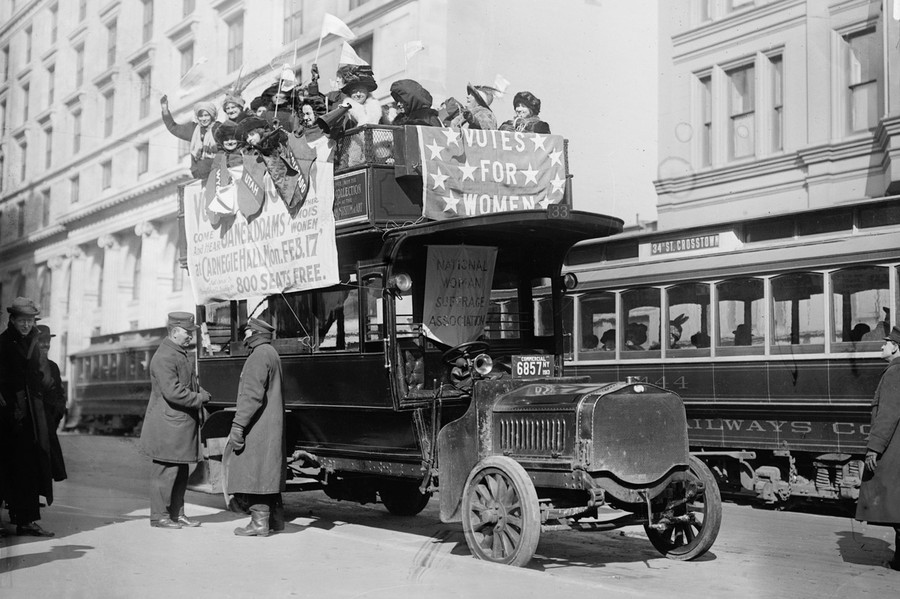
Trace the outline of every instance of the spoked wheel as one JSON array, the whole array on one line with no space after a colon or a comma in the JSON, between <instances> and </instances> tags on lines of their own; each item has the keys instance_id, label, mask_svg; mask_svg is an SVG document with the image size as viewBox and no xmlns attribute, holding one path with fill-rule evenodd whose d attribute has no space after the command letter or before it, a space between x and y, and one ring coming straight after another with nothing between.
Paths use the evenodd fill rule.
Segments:
<instances>
[{"instance_id":1,"label":"spoked wheel","mask_svg":"<svg viewBox=\"0 0 900 599\"><path fill-rule=\"evenodd\" d=\"M462 503L462 520L466 541L471 551L478 559L515 566L522 566L529 562L537 547L540 536L540 510L537 495L531 480L522 466L510 458L502 456L491 456L480 461L470 474L465 485Z\"/></svg>"},{"instance_id":2,"label":"spoked wheel","mask_svg":"<svg viewBox=\"0 0 900 599\"><path fill-rule=\"evenodd\" d=\"M698 483L702 483L702 490L690 497L687 502L675 507L670 514L663 515L676 521L662 530L655 529L645 524L645 530L653 546L667 558L678 560L690 560L699 557L711 548L717 537L721 522L721 499L720 492L713 474L702 461L694 456L690 456L688 481L675 483L675 500L682 498L691 493Z\"/></svg>"},{"instance_id":3,"label":"spoked wheel","mask_svg":"<svg viewBox=\"0 0 900 599\"><path fill-rule=\"evenodd\" d=\"M400 480L396 481L386 481L379 486L379 494L386 509L392 514L398 516L414 516L420 513L427 505L431 497L431 493L422 494L419 490L419 482L414 480Z\"/></svg>"}]
</instances>

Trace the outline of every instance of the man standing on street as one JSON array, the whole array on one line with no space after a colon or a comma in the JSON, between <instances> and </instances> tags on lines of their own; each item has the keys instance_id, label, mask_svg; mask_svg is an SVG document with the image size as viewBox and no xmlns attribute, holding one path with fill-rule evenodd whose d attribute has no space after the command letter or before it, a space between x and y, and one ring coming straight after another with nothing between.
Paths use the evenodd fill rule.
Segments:
<instances>
[{"instance_id":1,"label":"man standing on street","mask_svg":"<svg viewBox=\"0 0 900 599\"><path fill-rule=\"evenodd\" d=\"M152 459L150 501L151 505L150 522L152 527L174 529L199 526L199 522L188 519L184 512L184 501L189 472L189 464L199 462L199 432L200 416L203 404L209 401L210 395L197 384L193 362L187 352L196 328L193 315L186 312L173 312L168 315L167 335L150 361L151 394L143 423L140 442L141 453Z\"/></svg>"},{"instance_id":2,"label":"man standing on street","mask_svg":"<svg viewBox=\"0 0 900 599\"><path fill-rule=\"evenodd\" d=\"M245 330L245 343L250 351L241 373L236 404L236 410L226 450L227 462L226 494L242 493L251 507L251 521L247 526L236 528L234 534L240 536L267 536L270 531L284 530L284 520L281 493L285 487L285 457L284 412L282 393L282 368L279 353L270 345L275 329L268 322L255 318L250 318Z\"/></svg>"},{"instance_id":3,"label":"man standing on street","mask_svg":"<svg viewBox=\"0 0 900 599\"><path fill-rule=\"evenodd\" d=\"M856 519L870 524L887 525L895 528L895 554L888 566L895 570L900 570L900 432L897 427L900 420L900 328L894 325L882 348L882 358L888 361L889 365L882 375L873 400L871 426L868 440L864 474L857 506Z\"/></svg>"}]
</instances>

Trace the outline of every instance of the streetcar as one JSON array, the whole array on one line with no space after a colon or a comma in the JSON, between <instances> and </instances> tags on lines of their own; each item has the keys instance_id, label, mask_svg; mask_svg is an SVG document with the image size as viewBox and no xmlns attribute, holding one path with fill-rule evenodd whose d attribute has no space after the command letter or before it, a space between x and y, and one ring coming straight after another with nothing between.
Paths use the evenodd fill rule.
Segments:
<instances>
[{"instance_id":1,"label":"streetcar","mask_svg":"<svg viewBox=\"0 0 900 599\"><path fill-rule=\"evenodd\" d=\"M565 271L579 277L580 288L565 298L566 371L602 383L634 377L677 392L685 402L691 451L712 468L724 492L752 497L781 508L799 501L822 500L851 503L857 498L869 426L871 401L885 363L879 359L883 338L897 320L900 261L900 209L895 198L880 198L826 210L813 210L790 215L671 231L632 232L578 244L569 254Z\"/></svg>"},{"instance_id":2,"label":"streetcar","mask_svg":"<svg viewBox=\"0 0 900 599\"><path fill-rule=\"evenodd\" d=\"M366 503L380 501L390 513L406 517L420 513L437 491L442 522L461 522L468 546L476 558L521 567L532 558L543 529L607 530L626 525L643 525L654 548L671 559L689 560L703 555L713 545L720 526L721 500L712 472L689 453L685 410L678 394L637 379L600 383L565 372L562 300L577 287L575 277L562 275L563 260L573 243L621 232L621 219L571 210L570 198L551 207L530 206L525 198L516 209L494 210L498 203L481 199L487 213L443 219L423 217L423 182L431 188L421 136L454 136L450 129L365 127L348 133L357 141L338 143L334 215L337 273L334 283L302 290L258 293L289 270L273 248L307 248L301 237L285 242L255 236L269 223L291 223L290 218L264 212L281 206L273 196L249 233L203 228L203 195L197 186L182 188L180 215L188 243L184 256L198 299L197 368L200 382L213 396L202 432L211 486L221 477L221 450L233 417L240 372L247 354L240 331L249 316L262 316L277 328L272 343L282 359L288 452L291 456L289 490L321 489L331 498ZM213 280L232 264L262 267L259 278L242 269L234 284L257 293L223 299L225 284ZM228 245L223 259L201 258L202 251ZM478 138L456 140L474 154ZM267 256L268 267L236 252ZM549 308L539 315L534 308L538 293ZM232 238L256 240L240 247L229 245ZM540 161L535 154L524 158L529 170ZM294 268L311 279L317 269ZM199 282L211 282L213 292L198 288ZM245 226L238 214L231 227ZM496 298L514 296L501 307ZM323 254L321 235L316 251Z\"/></svg>"}]
</instances>

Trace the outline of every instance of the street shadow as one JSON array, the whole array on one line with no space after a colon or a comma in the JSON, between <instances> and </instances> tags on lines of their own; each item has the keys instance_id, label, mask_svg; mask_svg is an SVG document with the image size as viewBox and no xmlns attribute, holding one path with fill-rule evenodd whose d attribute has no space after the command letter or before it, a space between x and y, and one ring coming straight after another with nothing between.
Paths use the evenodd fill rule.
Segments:
<instances>
[{"instance_id":1,"label":"street shadow","mask_svg":"<svg viewBox=\"0 0 900 599\"><path fill-rule=\"evenodd\" d=\"M840 531L836 533L838 537L837 544L842 560L847 563L874 566L881 566L892 559L893 553L890 548L890 543L882 539L870 537L854 531Z\"/></svg>"},{"instance_id":2,"label":"street shadow","mask_svg":"<svg viewBox=\"0 0 900 599\"><path fill-rule=\"evenodd\" d=\"M7 557L0 559L0 576L16 571L24 570L59 560L77 559L85 555L88 550L94 549L94 546L80 545L56 545L51 547L49 551L24 555Z\"/></svg>"}]
</instances>

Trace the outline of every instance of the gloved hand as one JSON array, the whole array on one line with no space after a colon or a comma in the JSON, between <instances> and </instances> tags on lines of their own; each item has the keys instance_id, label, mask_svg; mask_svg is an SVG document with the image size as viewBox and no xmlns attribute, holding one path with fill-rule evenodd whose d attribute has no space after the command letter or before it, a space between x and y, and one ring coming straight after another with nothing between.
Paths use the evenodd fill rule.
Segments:
<instances>
[{"instance_id":1,"label":"gloved hand","mask_svg":"<svg viewBox=\"0 0 900 599\"><path fill-rule=\"evenodd\" d=\"M228 441L232 446L234 451L237 452L241 451L245 445L244 433L243 426L233 422Z\"/></svg>"},{"instance_id":2,"label":"gloved hand","mask_svg":"<svg viewBox=\"0 0 900 599\"><path fill-rule=\"evenodd\" d=\"M163 111L167 111L169 110L167 94L166 96L165 94L160 97L160 105Z\"/></svg>"}]
</instances>

